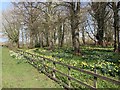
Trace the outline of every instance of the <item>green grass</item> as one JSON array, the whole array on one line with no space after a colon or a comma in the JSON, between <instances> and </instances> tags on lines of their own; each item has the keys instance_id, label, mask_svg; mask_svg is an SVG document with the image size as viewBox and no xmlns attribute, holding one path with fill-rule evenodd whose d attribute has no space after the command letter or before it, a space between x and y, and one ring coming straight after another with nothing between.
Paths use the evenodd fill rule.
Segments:
<instances>
[{"instance_id":1,"label":"green grass","mask_svg":"<svg viewBox=\"0 0 120 90\"><path fill-rule=\"evenodd\" d=\"M0 46L0 90L2 87L2 48Z\"/></svg>"},{"instance_id":2,"label":"green grass","mask_svg":"<svg viewBox=\"0 0 120 90\"><path fill-rule=\"evenodd\" d=\"M88 70L93 71L94 66L96 65L97 67L97 73L105 76L108 77L118 80L119 78L120 71L119 70L120 66L119 65L120 59L120 55L116 53L113 52L113 48L109 47L108 48L96 47L82 46L84 47L81 47L83 55L82 57L80 56L76 56L72 54L72 50L71 48L67 48L57 49L57 47L54 51L50 51L42 48L38 48L27 50L25 51L32 53L43 56L49 58L53 59L53 57L56 58L57 61L64 63L80 68ZM92 76L77 72L73 70L74 71L71 71L73 75L73 77L77 78L91 85L93 85L93 77L90 77ZM101 88L118 88L119 86L106 81L100 80L98 78L98 87ZM57 65L56 68L61 71L65 73L66 71L67 73L67 67L66 69L61 66ZM65 81L67 80L59 75L58 74L58 78L61 80ZM52 66L52 63L46 63L50 66ZM74 83L73 85L75 85Z\"/></svg>"},{"instance_id":3,"label":"green grass","mask_svg":"<svg viewBox=\"0 0 120 90\"><path fill-rule=\"evenodd\" d=\"M17 62L19 61L14 58L10 56L9 51L7 48L2 48L2 87L5 88L60 88L60 87L57 83L50 79L46 76L43 74L38 72L34 67L27 63L23 61L20 63Z\"/></svg>"}]
</instances>

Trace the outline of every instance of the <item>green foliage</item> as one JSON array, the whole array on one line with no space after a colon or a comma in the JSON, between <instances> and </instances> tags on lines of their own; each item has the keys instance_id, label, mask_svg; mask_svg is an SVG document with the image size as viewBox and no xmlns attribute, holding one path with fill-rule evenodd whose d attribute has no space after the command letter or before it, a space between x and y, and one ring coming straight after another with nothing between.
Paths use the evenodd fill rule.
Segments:
<instances>
[{"instance_id":1,"label":"green foliage","mask_svg":"<svg viewBox=\"0 0 120 90\"><path fill-rule=\"evenodd\" d=\"M65 48L57 49L57 47L54 51L50 51L42 48L38 48L27 50L26 51L34 54L43 56L47 58L61 62L66 64L80 68L91 71L94 71L94 69L97 69L97 73L100 74L116 79L118 79L120 74L119 67L118 61L119 63L120 59L119 61L119 55L113 52L111 48L94 47L82 47L82 51L83 55L82 57L78 56L74 56L71 52L72 52L72 49L70 48ZM90 84L91 85L92 85L93 77L89 75L80 73L79 72L71 71L71 75L76 78L82 80L82 81ZM62 66L56 65L56 68L64 73L66 73L68 69ZM41 63L40 63L37 58L35 61L31 61L32 64L35 65L40 68L41 67L42 67ZM109 82L105 82L100 81L99 84L100 84L99 87L109 87L109 86ZM60 80L67 82L67 79L62 76L57 74L57 77L61 79ZM45 63L49 66L51 66L52 68L53 64L51 63L46 61ZM71 83L76 87L79 87L79 85L75 83ZM48 68L47 71L51 73L51 72ZM102 86L103 84L104 83L106 84L106 86ZM111 61L108 61L108 59L111 59ZM111 87L117 87L115 86L110 86ZM31 58L33 57L29 56L27 56ZM79 77L80 76L82 77Z\"/></svg>"},{"instance_id":2,"label":"green foliage","mask_svg":"<svg viewBox=\"0 0 120 90\"><path fill-rule=\"evenodd\" d=\"M111 48L107 48L95 47L96 48L90 47L82 47L82 52L85 54L81 57L77 56L75 56L72 54L71 53L72 49L70 48L55 49L53 52L43 49L38 49L38 48L34 50L33 51L34 52L40 54L38 55L43 55L48 58L52 58L50 59L56 58L56 60L57 60L64 63L69 64L73 66L80 67L78 68L86 69L92 71L93 71L96 66L96 69L101 72L101 74L108 74L110 76L114 77L119 75L119 70L118 65L120 57L120 55L113 53ZM32 53L32 50L30 50L31 51Z\"/></svg>"}]
</instances>

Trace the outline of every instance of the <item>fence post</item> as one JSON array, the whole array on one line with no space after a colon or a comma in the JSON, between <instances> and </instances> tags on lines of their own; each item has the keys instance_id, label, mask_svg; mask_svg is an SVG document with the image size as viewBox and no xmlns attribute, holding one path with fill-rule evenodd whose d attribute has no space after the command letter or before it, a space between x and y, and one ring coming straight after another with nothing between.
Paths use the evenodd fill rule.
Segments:
<instances>
[{"instance_id":1,"label":"fence post","mask_svg":"<svg viewBox=\"0 0 120 90\"><path fill-rule=\"evenodd\" d=\"M53 69L55 69L56 65L54 61L53 64ZM55 79L55 70L53 70L53 76Z\"/></svg>"},{"instance_id":2,"label":"fence post","mask_svg":"<svg viewBox=\"0 0 120 90\"><path fill-rule=\"evenodd\" d=\"M68 83L69 89L71 86L71 84L69 76L68 78ZM70 71L70 67L68 67L68 76L72 75L71 74Z\"/></svg>"},{"instance_id":3,"label":"fence post","mask_svg":"<svg viewBox=\"0 0 120 90\"><path fill-rule=\"evenodd\" d=\"M94 87L97 88L97 78L98 77L94 76ZM96 66L94 69L94 73L97 73Z\"/></svg>"},{"instance_id":4,"label":"fence post","mask_svg":"<svg viewBox=\"0 0 120 90\"><path fill-rule=\"evenodd\" d=\"M44 69L46 73L45 62L45 58L43 58L43 71L44 73Z\"/></svg>"}]
</instances>

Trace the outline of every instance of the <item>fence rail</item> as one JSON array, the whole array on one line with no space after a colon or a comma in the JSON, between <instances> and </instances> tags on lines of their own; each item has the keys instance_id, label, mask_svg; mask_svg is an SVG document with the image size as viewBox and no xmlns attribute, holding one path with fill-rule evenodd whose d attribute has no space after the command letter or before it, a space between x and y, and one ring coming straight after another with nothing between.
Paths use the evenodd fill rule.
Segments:
<instances>
[{"instance_id":1,"label":"fence rail","mask_svg":"<svg viewBox=\"0 0 120 90\"><path fill-rule=\"evenodd\" d=\"M111 82L117 85L120 85L120 81L106 77L98 74L96 74L96 69L94 69L94 74L93 72L82 69L72 66L59 62L48 58L42 56L36 55L26 52L22 51L23 50L18 50L17 52L24 56L26 58L30 60L34 61L37 56L37 60L38 58L40 62L41 61L44 68L45 70L45 66L46 67L52 70L53 71L52 75L53 73L52 77L48 72L47 74L44 70L44 74L45 73L56 81L60 83L62 83L63 86L67 88L71 88L72 87L70 81L72 80L79 83L80 84L86 87L96 90L97 88L97 78L99 78L103 80ZM71 72L71 69L84 73L89 74L87 75L92 75L94 77L94 81L93 86L87 84L75 78L71 77L70 70ZM61 82L56 78L55 74L56 72L68 78L68 84L63 83L65 82ZM64 74L64 73L56 69L56 64L58 64L64 66L68 68L68 74ZM51 67L45 64L45 61L48 61L53 63L53 67ZM29 55L33 58L35 59L32 59L26 55ZM40 58L42 59L39 59Z\"/></svg>"}]
</instances>

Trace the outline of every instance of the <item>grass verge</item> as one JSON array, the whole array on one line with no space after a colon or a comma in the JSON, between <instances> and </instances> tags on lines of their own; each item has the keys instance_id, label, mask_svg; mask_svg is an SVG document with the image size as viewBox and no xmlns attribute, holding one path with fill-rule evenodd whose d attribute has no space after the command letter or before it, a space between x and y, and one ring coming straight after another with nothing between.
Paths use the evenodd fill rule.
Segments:
<instances>
[{"instance_id":1,"label":"grass verge","mask_svg":"<svg viewBox=\"0 0 120 90\"><path fill-rule=\"evenodd\" d=\"M14 58L11 57L9 53L9 49L5 48L2 48L2 87L5 88L60 88L60 87L57 83L53 81L43 74L38 72L36 69L27 63L23 61L24 62L18 63L19 61Z\"/></svg>"}]
</instances>

